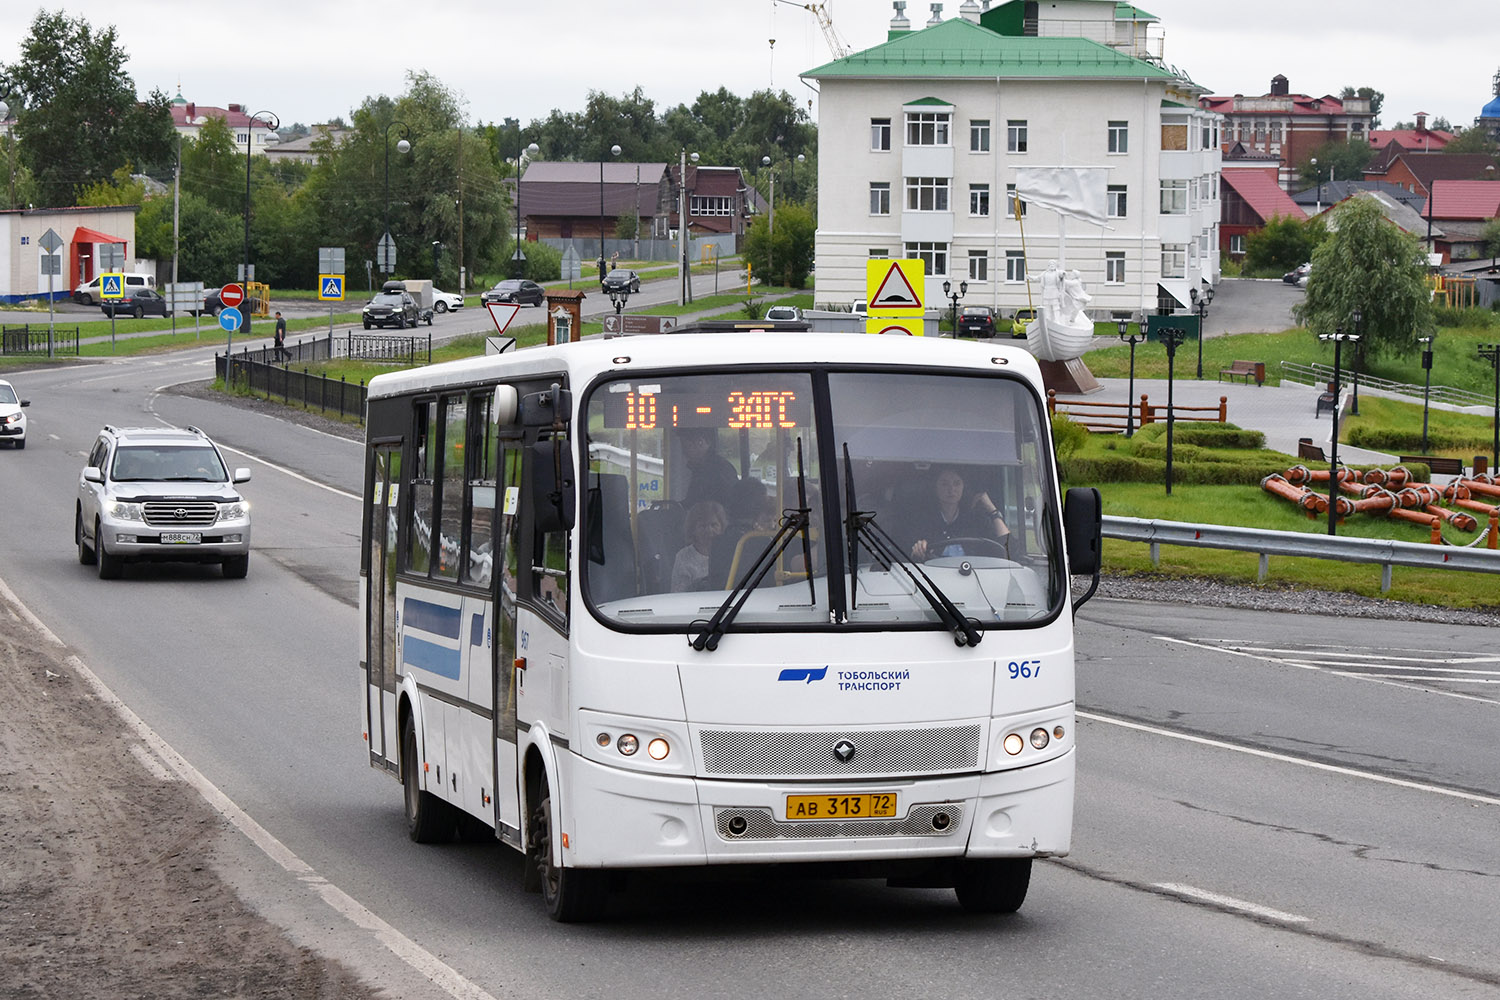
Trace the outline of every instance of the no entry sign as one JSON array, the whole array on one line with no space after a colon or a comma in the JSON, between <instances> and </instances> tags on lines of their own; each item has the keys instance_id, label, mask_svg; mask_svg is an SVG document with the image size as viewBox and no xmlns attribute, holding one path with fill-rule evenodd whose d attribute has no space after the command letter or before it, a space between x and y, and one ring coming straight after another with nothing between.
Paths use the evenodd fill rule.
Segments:
<instances>
[{"instance_id":1,"label":"no entry sign","mask_svg":"<svg viewBox=\"0 0 1500 1000\"><path fill-rule=\"evenodd\" d=\"M245 295L242 286L236 283L231 283L224 286L221 290L220 296L222 304L227 307L238 307L244 300Z\"/></svg>"}]
</instances>

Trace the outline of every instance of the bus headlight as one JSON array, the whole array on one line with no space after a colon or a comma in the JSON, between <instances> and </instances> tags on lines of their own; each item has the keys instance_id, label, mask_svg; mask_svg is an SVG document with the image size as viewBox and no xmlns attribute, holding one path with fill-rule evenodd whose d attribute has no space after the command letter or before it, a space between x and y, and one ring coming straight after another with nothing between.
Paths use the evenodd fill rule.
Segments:
<instances>
[{"instance_id":1,"label":"bus headlight","mask_svg":"<svg viewBox=\"0 0 1500 1000\"><path fill-rule=\"evenodd\" d=\"M652 739L648 744L648 753L651 758L658 761L663 760L670 754L670 747L667 740L658 737Z\"/></svg>"},{"instance_id":2,"label":"bus headlight","mask_svg":"<svg viewBox=\"0 0 1500 1000\"><path fill-rule=\"evenodd\" d=\"M1038 750L1044 749L1047 745L1050 737L1048 731L1044 728L1038 727L1031 732L1030 737L1031 746Z\"/></svg>"},{"instance_id":3,"label":"bus headlight","mask_svg":"<svg viewBox=\"0 0 1500 1000\"><path fill-rule=\"evenodd\" d=\"M616 745L617 749L622 755L631 756L635 754L639 747L639 742L637 737L631 734L623 734L618 739Z\"/></svg>"},{"instance_id":4,"label":"bus headlight","mask_svg":"<svg viewBox=\"0 0 1500 1000\"><path fill-rule=\"evenodd\" d=\"M1023 739L1018 733L1011 733L1006 736L1003 742L1003 746L1006 752L1011 755L1019 754L1023 749L1025 744Z\"/></svg>"}]
</instances>

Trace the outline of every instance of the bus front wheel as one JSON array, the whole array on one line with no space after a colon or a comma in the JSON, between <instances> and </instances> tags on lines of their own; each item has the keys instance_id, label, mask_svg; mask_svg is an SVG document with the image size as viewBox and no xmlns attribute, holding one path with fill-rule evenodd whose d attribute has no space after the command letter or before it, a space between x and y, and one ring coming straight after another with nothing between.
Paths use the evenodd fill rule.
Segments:
<instances>
[{"instance_id":1,"label":"bus front wheel","mask_svg":"<svg viewBox=\"0 0 1500 1000\"><path fill-rule=\"evenodd\" d=\"M552 862L553 829L550 795L544 782L541 791L541 798L531 815L529 859L539 877L545 908L552 919L565 923L591 922L602 916L607 894L606 873L599 870L584 870L556 865Z\"/></svg>"},{"instance_id":2,"label":"bus front wheel","mask_svg":"<svg viewBox=\"0 0 1500 1000\"><path fill-rule=\"evenodd\" d=\"M972 913L1012 913L1018 911L1027 895L1032 866L1032 858L969 859L962 864L954 890L963 909Z\"/></svg>"},{"instance_id":3,"label":"bus front wheel","mask_svg":"<svg viewBox=\"0 0 1500 1000\"><path fill-rule=\"evenodd\" d=\"M443 843L450 839L455 826L455 818L451 805L438 797L421 789L415 727L409 716L403 726L400 765L409 838L418 843Z\"/></svg>"}]
</instances>

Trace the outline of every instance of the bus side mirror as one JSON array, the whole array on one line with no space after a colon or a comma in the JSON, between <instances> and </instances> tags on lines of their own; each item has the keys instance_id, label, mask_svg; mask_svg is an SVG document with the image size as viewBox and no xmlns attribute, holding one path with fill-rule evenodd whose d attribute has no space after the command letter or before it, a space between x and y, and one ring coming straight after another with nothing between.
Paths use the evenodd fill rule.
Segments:
<instances>
[{"instance_id":1,"label":"bus side mirror","mask_svg":"<svg viewBox=\"0 0 1500 1000\"><path fill-rule=\"evenodd\" d=\"M545 533L571 529L575 521L575 486L572 454L565 439L551 439L538 442L531 446L531 491L530 499L536 530Z\"/></svg>"},{"instance_id":2,"label":"bus side mirror","mask_svg":"<svg viewBox=\"0 0 1500 1000\"><path fill-rule=\"evenodd\" d=\"M1098 585L1102 562L1101 554L1102 534L1102 504L1100 494L1095 487L1068 489L1064 499L1063 516L1066 551L1070 573L1074 575L1088 575L1092 577L1092 584L1087 592L1073 603L1075 611L1093 595Z\"/></svg>"}]
</instances>

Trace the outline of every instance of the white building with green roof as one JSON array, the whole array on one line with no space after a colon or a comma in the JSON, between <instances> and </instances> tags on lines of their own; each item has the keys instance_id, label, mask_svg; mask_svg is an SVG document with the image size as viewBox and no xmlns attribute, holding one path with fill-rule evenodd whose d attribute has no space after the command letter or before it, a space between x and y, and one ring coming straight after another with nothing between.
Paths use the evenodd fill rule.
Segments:
<instances>
[{"instance_id":1,"label":"white building with green roof","mask_svg":"<svg viewBox=\"0 0 1500 1000\"><path fill-rule=\"evenodd\" d=\"M1026 282L1053 261L1079 271L1093 299L1089 311L1097 319L1191 307L1191 292L1219 279L1219 116L1197 107L1197 97L1209 92L1163 61L1158 19L1117 0L1017 0L981 11L977 0L964 0L960 16L911 31L899 3L888 41L801 74L819 89L819 192L815 299L820 303L847 304L865 295L866 261L873 257L922 258L927 266L927 303L934 308L946 305L941 284L968 282L964 305L992 305L1004 315L1036 304L1036 286ZM1034 206L1019 222L1008 209L1021 167L1105 167L1108 222L1101 227Z\"/></svg>"}]
</instances>

